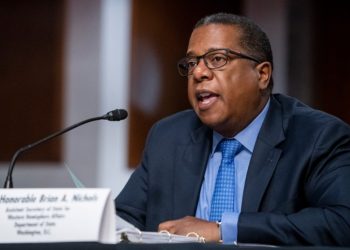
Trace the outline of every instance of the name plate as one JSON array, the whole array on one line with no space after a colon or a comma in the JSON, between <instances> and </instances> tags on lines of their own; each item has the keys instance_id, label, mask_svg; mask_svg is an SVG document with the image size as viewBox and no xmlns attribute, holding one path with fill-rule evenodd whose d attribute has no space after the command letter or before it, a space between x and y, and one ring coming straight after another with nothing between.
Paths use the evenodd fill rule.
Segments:
<instances>
[{"instance_id":1,"label":"name plate","mask_svg":"<svg viewBox=\"0 0 350 250\"><path fill-rule=\"evenodd\" d=\"M42 242L76 242L89 241L105 243L116 243L116 236L115 232L116 224L116 220L114 206L109 189L92 189L88 188L76 189L63 189L51 188L49 189L0 189L0 243L19 243Z\"/></svg>"}]
</instances>

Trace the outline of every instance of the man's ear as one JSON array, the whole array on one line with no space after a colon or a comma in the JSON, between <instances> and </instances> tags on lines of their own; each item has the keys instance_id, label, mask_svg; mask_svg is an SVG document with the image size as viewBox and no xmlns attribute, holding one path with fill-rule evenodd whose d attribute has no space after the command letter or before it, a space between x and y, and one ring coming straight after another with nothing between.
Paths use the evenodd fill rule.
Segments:
<instances>
[{"instance_id":1,"label":"man's ear","mask_svg":"<svg viewBox=\"0 0 350 250\"><path fill-rule=\"evenodd\" d=\"M259 86L261 90L265 90L269 85L270 80L272 75L272 66L270 62L262 62L256 66L257 72L258 70L259 80Z\"/></svg>"}]
</instances>

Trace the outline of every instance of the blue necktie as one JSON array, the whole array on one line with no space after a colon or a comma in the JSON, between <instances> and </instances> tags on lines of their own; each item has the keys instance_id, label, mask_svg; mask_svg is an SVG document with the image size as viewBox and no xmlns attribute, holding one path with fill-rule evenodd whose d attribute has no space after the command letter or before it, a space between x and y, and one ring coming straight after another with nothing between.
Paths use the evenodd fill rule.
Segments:
<instances>
[{"instance_id":1,"label":"blue necktie","mask_svg":"<svg viewBox=\"0 0 350 250\"><path fill-rule=\"evenodd\" d=\"M235 170L234 159L235 155L239 153L242 149L242 145L238 141L234 139L223 139L218 146L218 150L221 151L222 155L221 165L220 165L216 179L214 191L211 203L211 208L210 212L209 221L220 221L223 213L226 212L234 212L235 194L236 190L235 189L236 184L235 181Z\"/></svg>"}]
</instances>

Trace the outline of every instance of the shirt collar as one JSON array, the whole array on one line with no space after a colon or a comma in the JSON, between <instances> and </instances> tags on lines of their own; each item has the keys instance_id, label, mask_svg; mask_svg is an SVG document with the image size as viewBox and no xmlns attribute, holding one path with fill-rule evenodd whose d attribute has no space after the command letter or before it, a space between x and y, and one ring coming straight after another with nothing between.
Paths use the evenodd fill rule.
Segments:
<instances>
[{"instance_id":1,"label":"shirt collar","mask_svg":"<svg viewBox=\"0 0 350 250\"><path fill-rule=\"evenodd\" d=\"M269 99L264 108L254 120L244 129L237 134L234 138L235 139L241 143L244 147L246 149L251 153L252 153L257 139L257 137L263 122L266 116L270 103L270 99ZM212 154L213 154L218 144L223 138L223 136L218 133L214 131L213 130L213 135Z\"/></svg>"}]
</instances>

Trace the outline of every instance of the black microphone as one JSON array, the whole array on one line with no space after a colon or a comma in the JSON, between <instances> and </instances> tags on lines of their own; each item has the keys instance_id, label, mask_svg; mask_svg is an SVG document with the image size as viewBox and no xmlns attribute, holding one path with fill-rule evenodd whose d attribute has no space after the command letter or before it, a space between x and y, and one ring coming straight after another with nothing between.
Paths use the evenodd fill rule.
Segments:
<instances>
[{"instance_id":1,"label":"black microphone","mask_svg":"<svg viewBox=\"0 0 350 250\"><path fill-rule=\"evenodd\" d=\"M82 125L93 121L100 120L118 121L126 119L128 115L127 111L122 109L115 109L102 116L100 116L84 120L76 124L70 126L64 129L54 133L40 140L29 145L23 147L17 150L13 156L10 164L8 169L8 173L4 184L4 188L13 188L12 173L17 159L20 154L31 149L60 135L73 129Z\"/></svg>"}]
</instances>

